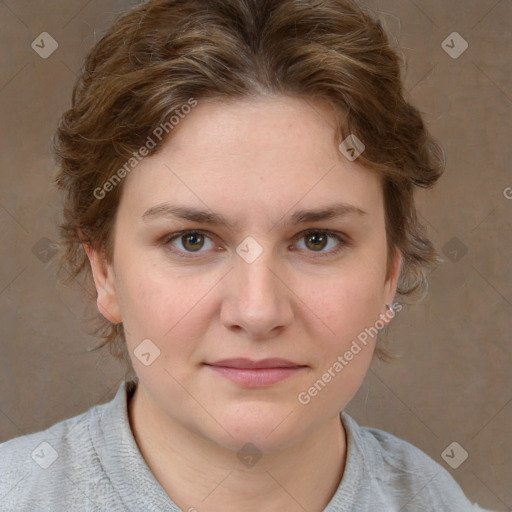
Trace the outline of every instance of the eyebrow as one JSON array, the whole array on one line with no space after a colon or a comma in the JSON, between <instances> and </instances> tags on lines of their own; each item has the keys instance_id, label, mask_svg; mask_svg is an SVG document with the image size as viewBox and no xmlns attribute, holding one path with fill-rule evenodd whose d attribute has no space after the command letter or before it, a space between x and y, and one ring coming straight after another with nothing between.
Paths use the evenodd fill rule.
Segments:
<instances>
[{"instance_id":1,"label":"eyebrow","mask_svg":"<svg viewBox=\"0 0 512 512\"><path fill-rule=\"evenodd\" d=\"M157 218L176 218L204 224L215 225L223 225L229 228L233 228L233 223L222 215L214 212L188 207L163 203L149 208L141 217L144 223ZM290 224L294 225L302 223L320 221L324 220L344 217L350 215L363 216L368 215L367 212L354 205L343 203L339 203L318 209L305 209L294 212L290 217Z\"/></svg>"}]
</instances>

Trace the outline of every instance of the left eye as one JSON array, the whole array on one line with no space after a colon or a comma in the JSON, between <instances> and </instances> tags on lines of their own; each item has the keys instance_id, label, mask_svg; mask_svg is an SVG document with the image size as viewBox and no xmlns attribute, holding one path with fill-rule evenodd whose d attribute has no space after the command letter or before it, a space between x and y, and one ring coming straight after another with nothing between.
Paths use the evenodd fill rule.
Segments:
<instances>
[{"instance_id":1,"label":"left eye","mask_svg":"<svg viewBox=\"0 0 512 512\"><path fill-rule=\"evenodd\" d=\"M330 232L322 231L311 231L302 234L300 240L305 240L304 245L306 249L315 252L328 252L339 245L342 240L340 236L336 234ZM330 243L335 239L336 243ZM328 250L324 250L324 249L328 247Z\"/></svg>"}]
</instances>

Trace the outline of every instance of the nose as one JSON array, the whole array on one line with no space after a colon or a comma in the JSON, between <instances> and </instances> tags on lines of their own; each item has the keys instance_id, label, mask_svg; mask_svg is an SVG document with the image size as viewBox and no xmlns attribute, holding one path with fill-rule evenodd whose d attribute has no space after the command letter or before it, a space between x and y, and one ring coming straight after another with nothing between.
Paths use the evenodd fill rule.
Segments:
<instances>
[{"instance_id":1,"label":"nose","mask_svg":"<svg viewBox=\"0 0 512 512\"><path fill-rule=\"evenodd\" d=\"M292 301L293 294L285 284L284 276L280 275L278 264L273 262L269 251L264 251L256 260L249 264L237 255L234 267L227 277L225 284L226 288L221 310L221 322L227 328L233 331L243 331L248 338L255 340L265 340L277 336L288 326L292 323L294 314Z\"/></svg>"}]
</instances>

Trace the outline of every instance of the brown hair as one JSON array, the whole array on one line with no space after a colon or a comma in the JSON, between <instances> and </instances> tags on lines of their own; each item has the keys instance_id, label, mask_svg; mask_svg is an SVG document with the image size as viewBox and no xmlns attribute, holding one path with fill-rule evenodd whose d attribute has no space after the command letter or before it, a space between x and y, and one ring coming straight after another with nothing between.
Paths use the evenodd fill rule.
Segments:
<instances>
[{"instance_id":1,"label":"brown hair","mask_svg":"<svg viewBox=\"0 0 512 512\"><path fill-rule=\"evenodd\" d=\"M91 270L81 242L104 251L107 261L111 261L113 250L112 230L122 190L122 181L100 199L94 191L104 186L148 139L152 133L193 98L234 98L262 94L282 94L326 101L332 105L338 120L337 132L340 142L353 133L366 147L357 161L374 170L382 177L388 245L388 269L397 248L405 257L397 292L402 296L425 290L427 271L439 258L418 220L413 195L416 187L431 187L445 168L442 149L428 134L418 110L404 99L400 56L391 46L380 22L349 0L154 0L140 5L124 14L95 45L87 56L72 94L72 106L62 117L54 138L54 152L59 168L55 183L66 192L61 228L62 246L61 265L73 279L81 275L93 294ZM122 324L113 325L102 317L95 333L104 340L97 348L107 345L114 356L128 361ZM148 154L156 153L167 138L163 137Z\"/></svg>"}]
</instances>

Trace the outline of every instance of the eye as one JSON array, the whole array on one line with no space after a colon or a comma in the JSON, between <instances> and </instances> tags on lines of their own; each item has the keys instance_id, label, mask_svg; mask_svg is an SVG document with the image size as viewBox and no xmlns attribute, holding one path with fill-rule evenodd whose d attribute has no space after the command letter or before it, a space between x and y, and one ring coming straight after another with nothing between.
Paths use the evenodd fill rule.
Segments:
<instances>
[{"instance_id":1,"label":"eye","mask_svg":"<svg viewBox=\"0 0 512 512\"><path fill-rule=\"evenodd\" d=\"M330 231L320 230L310 230L304 233L301 233L300 240L304 240L304 243L302 247L298 244L299 248L304 249L304 248L309 252L335 253L342 249L344 245L348 245L347 241L342 238L339 234Z\"/></svg>"},{"instance_id":2,"label":"eye","mask_svg":"<svg viewBox=\"0 0 512 512\"><path fill-rule=\"evenodd\" d=\"M210 238L206 234L201 231L187 231L175 234L168 237L163 241L164 245L170 245L179 250L177 251L188 253L194 253L201 252L201 249L209 250L213 248L214 244Z\"/></svg>"},{"instance_id":3,"label":"eye","mask_svg":"<svg viewBox=\"0 0 512 512\"><path fill-rule=\"evenodd\" d=\"M326 256L335 254L340 251L345 247L349 245L349 241L343 235L327 230L315 229L300 233L297 237L300 241L294 246L309 253L318 253ZM171 251L183 257L191 256L216 248L215 244L207 233L200 230L189 230L171 234L163 238L161 243Z\"/></svg>"}]
</instances>

